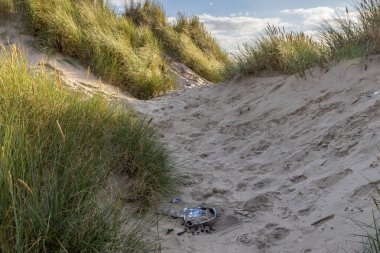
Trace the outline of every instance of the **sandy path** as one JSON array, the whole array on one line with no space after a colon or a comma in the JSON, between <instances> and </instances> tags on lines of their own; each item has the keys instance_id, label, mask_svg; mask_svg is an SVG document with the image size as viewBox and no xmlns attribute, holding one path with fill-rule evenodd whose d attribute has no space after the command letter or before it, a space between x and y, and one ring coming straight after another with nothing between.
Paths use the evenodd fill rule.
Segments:
<instances>
[{"instance_id":1,"label":"sandy path","mask_svg":"<svg viewBox=\"0 0 380 253\"><path fill-rule=\"evenodd\" d=\"M4 45L15 43L28 53L28 60L34 65L43 59L46 66L61 72L64 79L75 88L91 93L100 89L111 98L117 97L133 105L136 111L153 118L153 123L162 141L166 143L178 165L179 174L186 179L180 193L184 201L193 205L205 203L215 206L223 216L233 214L243 222L239 228L207 235L193 236L189 233L179 237L174 233L164 235L168 228L175 228L175 233L183 230L178 222L165 218L159 224L163 252L343 252L356 248L360 249L359 238L351 237L351 233L360 233L361 229L354 224L353 218L370 224L373 206L370 198L376 183L380 182L379 164L380 94L380 61L378 57L367 64L348 61L330 68L328 72L316 70L306 78L286 77L259 78L221 85L198 87L177 92L149 101L141 101L129 98L127 94L122 94L114 87L101 83L95 75L87 75L87 69L69 58L58 55L47 57L34 47L33 39L21 33L14 25L0 27L0 43ZM241 214L234 213L237 208Z\"/></svg>"},{"instance_id":2,"label":"sandy path","mask_svg":"<svg viewBox=\"0 0 380 253\"><path fill-rule=\"evenodd\" d=\"M374 187L380 178L378 167L380 117L380 84L379 59L375 59L368 67L353 61L342 63L330 69L327 73L316 71L306 79L293 77L280 77L251 79L241 82L211 86L174 94L146 102L135 102L135 109L153 118L156 128L179 163L178 170L188 179L182 189L182 197L186 203L206 203L215 206L225 214L233 214L235 209L243 209L242 215L236 214L243 222L243 226L229 233L197 236L188 235L180 236L173 234L163 236L163 252L341 252L362 248L355 242L361 240L350 235L362 232L352 219L370 223L373 205L370 197ZM165 235L165 229L174 227L174 220L164 219L161 223L162 229L161 233ZM177 222L175 231L182 231Z\"/></svg>"}]
</instances>

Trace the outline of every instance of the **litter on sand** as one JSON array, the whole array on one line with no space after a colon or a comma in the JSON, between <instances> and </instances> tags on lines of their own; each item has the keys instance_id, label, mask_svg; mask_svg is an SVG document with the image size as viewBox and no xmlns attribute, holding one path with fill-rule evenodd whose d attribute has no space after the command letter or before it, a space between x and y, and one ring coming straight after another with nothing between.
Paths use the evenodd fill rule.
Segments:
<instances>
[{"instance_id":1,"label":"litter on sand","mask_svg":"<svg viewBox=\"0 0 380 253\"><path fill-rule=\"evenodd\" d=\"M212 224L215 220L217 216L217 211L213 208L202 207L199 207L195 208L184 208L183 213L183 217L186 226L191 227L201 225L207 225Z\"/></svg>"},{"instance_id":2,"label":"litter on sand","mask_svg":"<svg viewBox=\"0 0 380 253\"><path fill-rule=\"evenodd\" d=\"M184 220L185 226L189 227L201 225L205 225L212 224L215 220L217 217L217 213L215 208L209 207L197 207L193 208L182 208L184 209L178 211L174 209L169 211L169 217L174 218L181 218Z\"/></svg>"},{"instance_id":3,"label":"litter on sand","mask_svg":"<svg viewBox=\"0 0 380 253\"><path fill-rule=\"evenodd\" d=\"M182 201L180 197L173 197L169 202L169 203L176 204L181 203L181 201Z\"/></svg>"}]
</instances>

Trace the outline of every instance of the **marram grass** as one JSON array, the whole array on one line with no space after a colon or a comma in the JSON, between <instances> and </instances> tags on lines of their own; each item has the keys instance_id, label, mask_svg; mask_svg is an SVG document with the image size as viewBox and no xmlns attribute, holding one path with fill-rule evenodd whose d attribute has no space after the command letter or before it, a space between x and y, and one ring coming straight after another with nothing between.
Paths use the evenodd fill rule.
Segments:
<instances>
[{"instance_id":1,"label":"marram grass","mask_svg":"<svg viewBox=\"0 0 380 253\"><path fill-rule=\"evenodd\" d=\"M209 80L215 82L223 81L225 64L229 61L226 53L206 30L197 17L188 18L182 15L178 16L178 22L174 25L168 24L162 7L156 3L148 0L144 5L131 6L123 17L118 16L102 1L78 0L22 0L18 1L6 0L0 0L0 18L6 18L13 13L17 4L18 15L22 13L24 24L33 34L38 36L43 47L55 49L64 54L77 58L84 64L89 66L105 80L124 89L136 97L142 99L148 99L165 93L173 89L174 80L169 71L164 55L168 55L187 65L197 73Z\"/></svg>"},{"instance_id":2,"label":"marram grass","mask_svg":"<svg viewBox=\"0 0 380 253\"><path fill-rule=\"evenodd\" d=\"M243 44L231 63L227 65L225 73L228 78L238 75L256 75L264 73L297 74L303 74L306 70L314 67L321 66L332 60L339 60L357 58L361 58L380 53L380 0L355 0L354 11L350 11L347 7L345 13L340 13L336 19L332 22L326 22L321 25L319 33L319 39L315 39L302 33L287 32L283 29L272 26L268 26L263 35L254 41Z\"/></svg>"},{"instance_id":3,"label":"marram grass","mask_svg":"<svg viewBox=\"0 0 380 253\"><path fill-rule=\"evenodd\" d=\"M315 41L309 36L302 33L288 32L278 27L271 26L267 26L264 34L255 41L243 44L238 54L235 55L235 61L227 67L226 74L232 77L238 74L243 75L258 75L263 73L288 74L304 74L305 71L313 67L321 66L330 59L330 53L327 47Z\"/></svg>"},{"instance_id":4,"label":"marram grass","mask_svg":"<svg viewBox=\"0 0 380 253\"><path fill-rule=\"evenodd\" d=\"M347 7L345 13L341 13L334 23L326 23L322 26L321 35L323 41L330 49L334 58L339 59L348 59L362 57L380 53L380 32L379 28L380 24L380 0L361 0L355 2L354 11L350 11Z\"/></svg>"},{"instance_id":5,"label":"marram grass","mask_svg":"<svg viewBox=\"0 0 380 253\"><path fill-rule=\"evenodd\" d=\"M7 19L12 17L14 13L14 5L13 0L0 0L0 20Z\"/></svg>"},{"instance_id":6,"label":"marram grass","mask_svg":"<svg viewBox=\"0 0 380 253\"><path fill-rule=\"evenodd\" d=\"M136 26L149 28L157 39L166 54L176 59L189 67L195 72L212 82L220 82L224 80L223 70L225 66L229 61L227 54L219 45L217 41L211 35L206 29L197 16L187 17L183 14L179 14L174 24L168 23L163 7L156 1L148 0L142 4L136 2L127 7L125 13L126 20L131 20Z\"/></svg>"},{"instance_id":7,"label":"marram grass","mask_svg":"<svg viewBox=\"0 0 380 253\"><path fill-rule=\"evenodd\" d=\"M63 87L55 78L51 79L42 69L31 71L20 53L14 48L10 53L1 49L0 58L0 195L0 252L151 252L150 244L145 242L140 227L121 233L120 226L127 221L118 201L111 201L107 204L98 205L96 200L107 183L111 170L116 170L131 179L131 193L146 203L152 203L161 196L168 193L172 187L172 166L163 146L156 141L150 128L143 122L137 119L130 113L111 105L99 95L89 98Z\"/></svg>"},{"instance_id":8,"label":"marram grass","mask_svg":"<svg viewBox=\"0 0 380 253\"><path fill-rule=\"evenodd\" d=\"M23 0L18 3L23 8L24 24L33 30L34 34L40 38L40 42L45 46L79 59L83 63L89 65L98 74L113 84L117 85L139 98L148 99L171 90L173 86L173 81L156 40L149 29L142 27L137 27L130 21L118 16L100 1L97 4L93 1L82 0L78 1L70 0Z\"/></svg>"}]
</instances>

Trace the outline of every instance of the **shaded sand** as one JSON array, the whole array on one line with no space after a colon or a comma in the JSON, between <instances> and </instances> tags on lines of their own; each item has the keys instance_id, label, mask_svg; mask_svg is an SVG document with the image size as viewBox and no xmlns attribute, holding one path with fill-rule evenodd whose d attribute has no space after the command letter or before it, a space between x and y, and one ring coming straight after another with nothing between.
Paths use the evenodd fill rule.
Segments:
<instances>
[{"instance_id":1,"label":"shaded sand","mask_svg":"<svg viewBox=\"0 0 380 253\"><path fill-rule=\"evenodd\" d=\"M363 64L356 60L343 62L324 70L315 70L305 78L292 76L286 77L253 78L219 85L198 87L177 92L149 101L140 101L119 93L115 87L103 83L101 90L109 97L130 103L138 113L151 117L160 137L167 145L178 165L178 173L184 180L180 195L185 202L194 205L205 203L216 207L222 218L232 215L242 223L232 229L224 229L213 234L194 236L187 234L178 237L176 233L183 230L178 221L162 217L158 227L163 252L343 252L361 248L360 239L350 234L362 233L362 229L355 225L354 220L371 223L373 206L371 199L374 187L380 180L379 166L380 138L380 57L375 57ZM21 33L12 25L0 27L0 44L16 43L28 52L28 58L35 65L43 58L54 70L61 71L68 84L86 92L97 92L99 88L99 79L91 74L87 76L87 70L71 59L56 54L48 58L33 46L34 40ZM166 236L166 231L173 228L174 232Z\"/></svg>"}]
</instances>

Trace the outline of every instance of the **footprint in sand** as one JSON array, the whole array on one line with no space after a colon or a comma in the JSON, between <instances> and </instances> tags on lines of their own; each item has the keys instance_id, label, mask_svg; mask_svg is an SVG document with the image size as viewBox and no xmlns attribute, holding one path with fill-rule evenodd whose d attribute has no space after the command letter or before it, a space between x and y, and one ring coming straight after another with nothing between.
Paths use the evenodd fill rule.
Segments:
<instances>
[{"instance_id":1,"label":"footprint in sand","mask_svg":"<svg viewBox=\"0 0 380 253\"><path fill-rule=\"evenodd\" d=\"M239 170L239 172L244 173L252 173L258 175L264 175L271 172L275 170L275 166L272 166L272 163L265 164L261 164L255 163L254 164L250 164L246 166L244 166L244 168Z\"/></svg>"},{"instance_id":2,"label":"footprint in sand","mask_svg":"<svg viewBox=\"0 0 380 253\"><path fill-rule=\"evenodd\" d=\"M195 118L200 119L205 116L202 112L198 111L194 113L191 115L191 116Z\"/></svg>"},{"instance_id":3,"label":"footprint in sand","mask_svg":"<svg viewBox=\"0 0 380 253\"><path fill-rule=\"evenodd\" d=\"M232 192L229 190L225 189L211 188L213 189L205 190L196 190L191 193L192 196L195 201L204 201L210 198L218 199L219 200L228 201L228 199L226 196L226 195L230 195Z\"/></svg>"},{"instance_id":4,"label":"footprint in sand","mask_svg":"<svg viewBox=\"0 0 380 253\"><path fill-rule=\"evenodd\" d=\"M172 120L163 120L165 121L161 121L157 123L157 127L158 126L163 129L166 129L174 127L172 126L174 125Z\"/></svg>"},{"instance_id":5,"label":"footprint in sand","mask_svg":"<svg viewBox=\"0 0 380 253\"><path fill-rule=\"evenodd\" d=\"M286 161L290 163L299 162L303 161L309 154L309 152L304 150L300 150L293 152L287 159Z\"/></svg>"},{"instance_id":6,"label":"footprint in sand","mask_svg":"<svg viewBox=\"0 0 380 253\"><path fill-rule=\"evenodd\" d=\"M348 155L355 146L359 143L358 141L354 141L354 142L347 144L345 144L335 148L335 156L338 157L344 157Z\"/></svg>"},{"instance_id":7,"label":"footprint in sand","mask_svg":"<svg viewBox=\"0 0 380 253\"><path fill-rule=\"evenodd\" d=\"M184 106L184 109L187 110L195 108L197 108L201 105L197 103L189 103L188 105Z\"/></svg>"},{"instance_id":8,"label":"footprint in sand","mask_svg":"<svg viewBox=\"0 0 380 253\"><path fill-rule=\"evenodd\" d=\"M293 177L289 179L292 183L296 183L295 184L303 181L307 179L307 177L302 174L303 175L299 175L293 176Z\"/></svg>"},{"instance_id":9,"label":"footprint in sand","mask_svg":"<svg viewBox=\"0 0 380 253\"><path fill-rule=\"evenodd\" d=\"M270 186L271 183L275 181L275 179L273 178L266 178L258 182L253 185L252 190L255 190L262 189L262 188Z\"/></svg>"},{"instance_id":10,"label":"footprint in sand","mask_svg":"<svg viewBox=\"0 0 380 253\"><path fill-rule=\"evenodd\" d=\"M298 215L303 216L308 216L315 210L315 206L314 205L310 205L302 209L300 209L297 213Z\"/></svg>"},{"instance_id":11,"label":"footprint in sand","mask_svg":"<svg viewBox=\"0 0 380 253\"><path fill-rule=\"evenodd\" d=\"M226 125L220 128L219 133L222 134L229 134L233 135L237 137L247 137L254 133L257 130L253 127L254 125L255 124L251 121L248 121L243 123L235 125Z\"/></svg>"},{"instance_id":12,"label":"footprint in sand","mask_svg":"<svg viewBox=\"0 0 380 253\"><path fill-rule=\"evenodd\" d=\"M238 109L237 108L237 112L238 116L241 116L246 114L251 111L251 107L249 105L245 105L243 106Z\"/></svg>"},{"instance_id":13,"label":"footprint in sand","mask_svg":"<svg viewBox=\"0 0 380 253\"><path fill-rule=\"evenodd\" d=\"M200 132L198 133L194 133L190 134L190 136L188 137L195 138L200 137L206 135L204 133Z\"/></svg>"},{"instance_id":14,"label":"footprint in sand","mask_svg":"<svg viewBox=\"0 0 380 253\"><path fill-rule=\"evenodd\" d=\"M247 187L247 183L245 182L239 182L236 187L236 191L243 192L241 191L246 191Z\"/></svg>"},{"instance_id":15,"label":"footprint in sand","mask_svg":"<svg viewBox=\"0 0 380 253\"><path fill-rule=\"evenodd\" d=\"M266 193L260 194L246 201L243 205L244 212L245 211L247 211L251 213L269 211L272 209L274 200L278 198L279 192L268 192Z\"/></svg>"},{"instance_id":16,"label":"footprint in sand","mask_svg":"<svg viewBox=\"0 0 380 253\"><path fill-rule=\"evenodd\" d=\"M344 103L340 102L336 102L334 103L333 103L323 106L319 108L317 113L311 118L313 120L319 117L321 117L330 112L334 110L336 110L344 106Z\"/></svg>"},{"instance_id":17,"label":"footprint in sand","mask_svg":"<svg viewBox=\"0 0 380 253\"><path fill-rule=\"evenodd\" d=\"M315 184L318 188L323 189L334 185L347 176L353 172L351 169L347 169L343 171L340 171L342 172L332 174L328 176L314 181L313 184Z\"/></svg>"},{"instance_id":18,"label":"footprint in sand","mask_svg":"<svg viewBox=\"0 0 380 253\"><path fill-rule=\"evenodd\" d=\"M227 146L223 148L224 151L228 153L231 153L236 150L236 147L232 146Z\"/></svg>"},{"instance_id":19,"label":"footprint in sand","mask_svg":"<svg viewBox=\"0 0 380 253\"><path fill-rule=\"evenodd\" d=\"M251 153L252 152L256 154L260 154L266 150L271 146L271 142L267 140L260 140L258 143L253 145L251 149Z\"/></svg>"},{"instance_id":20,"label":"footprint in sand","mask_svg":"<svg viewBox=\"0 0 380 253\"><path fill-rule=\"evenodd\" d=\"M282 240L287 237L290 233L290 230L285 227L281 227L277 224L268 223L263 229L262 229L258 231L258 237L251 234L244 234L238 237L237 241L248 246L256 246L257 249L262 250L259 252L265 252L265 249L270 247L279 243L278 241Z\"/></svg>"},{"instance_id":21,"label":"footprint in sand","mask_svg":"<svg viewBox=\"0 0 380 253\"><path fill-rule=\"evenodd\" d=\"M370 195L375 189L376 183L367 183L369 184L362 185L354 189L349 195L348 200L352 202L355 199L362 198Z\"/></svg>"}]
</instances>

